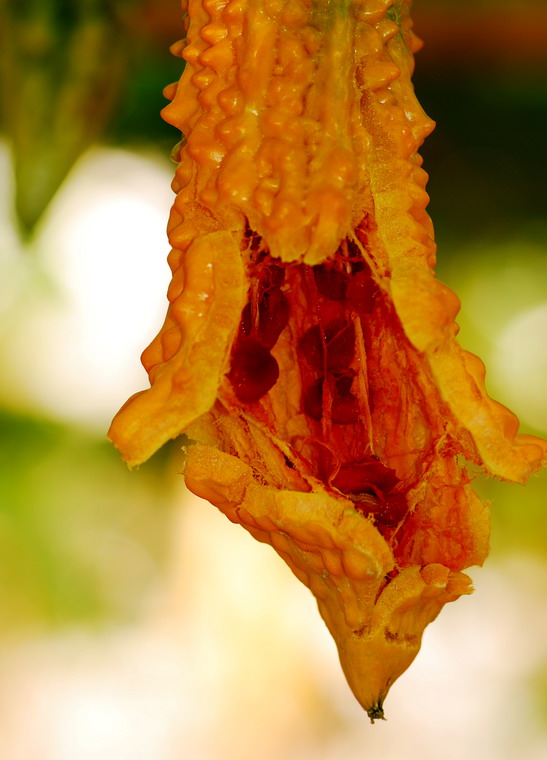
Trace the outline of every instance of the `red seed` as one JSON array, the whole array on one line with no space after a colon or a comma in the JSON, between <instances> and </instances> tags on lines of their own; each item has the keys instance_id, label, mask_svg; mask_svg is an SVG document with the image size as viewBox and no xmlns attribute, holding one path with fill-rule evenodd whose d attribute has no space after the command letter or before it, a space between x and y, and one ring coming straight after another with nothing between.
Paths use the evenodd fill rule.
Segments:
<instances>
[{"instance_id":1,"label":"red seed","mask_svg":"<svg viewBox=\"0 0 547 760\"><path fill-rule=\"evenodd\" d=\"M356 372L350 369L342 373L335 373L333 377L335 384L335 395L342 397L350 394L351 389Z\"/></svg>"},{"instance_id":2,"label":"red seed","mask_svg":"<svg viewBox=\"0 0 547 760\"><path fill-rule=\"evenodd\" d=\"M401 493L388 494L382 502L379 509L374 515L375 522L387 527L396 527L404 518L408 510L408 504L405 494Z\"/></svg>"},{"instance_id":3,"label":"red seed","mask_svg":"<svg viewBox=\"0 0 547 760\"><path fill-rule=\"evenodd\" d=\"M262 244L262 240L261 236L260 236L255 233L254 233L250 240L250 247L251 251L256 252L260 250Z\"/></svg>"},{"instance_id":4,"label":"red seed","mask_svg":"<svg viewBox=\"0 0 547 760\"><path fill-rule=\"evenodd\" d=\"M231 362L231 367L228 378L238 399L244 403L254 403L267 393L276 383L279 375L278 363L267 348L253 338L245 337L239 337L232 353Z\"/></svg>"},{"instance_id":5,"label":"red seed","mask_svg":"<svg viewBox=\"0 0 547 760\"><path fill-rule=\"evenodd\" d=\"M290 306L287 298L278 287L269 287L263 290L257 301L257 297L254 293L251 300L245 306L242 312L240 326L240 334L245 337L253 337L265 346L270 349L276 344L280 334L287 324L290 316ZM281 282L284 277L284 271L282 267L275 267L281 272ZM276 282L280 280L279 275L274 273L273 277Z\"/></svg>"},{"instance_id":6,"label":"red seed","mask_svg":"<svg viewBox=\"0 0 547 760\"><path fill-rule=\"evenodd\" d=\"M242 312L240 326L240 332L245 336L249 337L252 333L252 317L251 304L247 303Z\"/></svg>"},{"instance_id":7,"label":"red seed","mask_svg":"<svg viewBox=\"0 0 547 760\"><path fill-rule=\"evenodd\" d=\"M331 484L344 493L352 494L365 493L370 491L387 493L399 482L394 470L385 466L378 460L369 457L369 459L342 466L333 480Z\"/></svg>"},{"instance_id":8,"label":"red seed","mask_svg":"<svg viewBox=\"0 0 547 760\"><path fill-rule=\"evenodd\" d=\"M272 288L264 292L261 297L258 304L258 329L256 337L262 344L271 349L276 343L281 333L288 323L290 312L290 307L288 299L279 288Z\"/></svg>"},{"instance_id":9,"label":"red seed","mask_svg":"<svg viewBox=\"0 0 547 760\"><path fill-rule=\"evenodd\" d=\"M347 246L348 258L353 262L359 263L363 262L361 250L356 242L347 238L346 244Z\"/></svg>"},{"instance_id":10,"label":"red seed","mask_svg":"<svg viewBox=\"0 0 547 760\"><path fill-rule=\"evenodd\" d=\"M341 301L345 300L349 281L349 274L335 267L334 262L327 262L323 264L314 266L313 268L315 283L318 291L323 295L332 300Z\"/></svg>"},{"instance_id":11,"label":"red seed","mask_svg":"<svg viewBox=\"0 0 547 760\"><path fill-rule=\"evenodd\" d=\"M344 425L353 424L359 421L360 415L358 400L350 390L353 379L350 375L340 378L336 378L331 375L328 380L332 396L330 419L332 423ZM302 403L305 414L319 422L323 416L323 399L324 379L319 379L303 392Z\"/></svg>"},{"instance_id":12,"label":"red seed","mask_svg":"<svg viewBox=\"0 0 547 760\"><path fill-rule=\"evenodd\" d=\"M362 314L370 314L374 309L378 298L380 294L380 290L368 272L364 270L358 272L352 276L347 293L349 303L355 310Z\"/></svg>"},{"instance_id":13,"label":"red seed","mask_svg":"<svg viewBox=\"0 0 547 760\"><path fill-rule=\"evenodd\" d=\"M271 260L264 272L264 285L265 289L272 288L278 288L283 284L285 277L285 267Z\"/></svg>"},{"instance_id":14,"label":"red seed","mask_svg":"<svg viewBox=\"0 0 547 760\"><path fill-rule=\"evenodd\" d=\"M320 379L307 388L304 392L302 398L302 405L305 414L318 422L322 419L323 411L322 405L323 401L323 379Z\"/></svg>"},{"instance_id":15,"label":"red seed","mask_svg":"<svg viewBox=\"0 0 547 760\"><path fill-rule=\"evenodd\" d=\"M334 424L353 424L359 421L360 417L360 412L357 398L354 395L350 390L353 378L345 376L335 380L334 394L331 411L331 419Z\"/></svg>"},{"instance_id":16,"label":"red seed","mask_svg":"<svg viewBox=\"0 0 547 760\"><path fill-rule=\"evenodd\" d=\"M299 341L299 348L308 364L314 369L320 371L342 370L348 368L353 358L355 350L355 333L353 323L338 320L328 324L323 330L320 325L316 325L306 331Z\"/></svg>"},{"instance_id":17,"label":"red seed","mask_svg":"<svg viewBox=\"0 0 547 760\"><path fill-rule=\"evenodd\" d=\"M355 351L355 331L353 323L340 324L328 325L326 330L327 364L327 369L331 370L346 369L353 359Z\"/></svg>"},{"instance_id":18,"label":"red seed","mask_svg":"<svg viewBox=\"0 0 547 760\"><path fill-rule=\"evenodd\" d=\"M300 351L309 365L313 368L320 371L324 369L325 357L325 351L321 335L321 331L320 326L316 325L306 331L299 341L298 345Z\"/></svg>"}]
</instances>

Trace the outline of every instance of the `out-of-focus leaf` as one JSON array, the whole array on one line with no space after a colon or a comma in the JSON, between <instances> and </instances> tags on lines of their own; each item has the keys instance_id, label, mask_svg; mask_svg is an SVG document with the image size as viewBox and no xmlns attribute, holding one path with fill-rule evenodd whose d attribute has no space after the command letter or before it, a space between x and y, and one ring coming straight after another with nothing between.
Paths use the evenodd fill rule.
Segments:
<instances>
[{"instance_id":1,"label":"out-of-focus leaf","mask_svg":"<svg viewBox=\"0 0 547 760\"><path fill-rule=\"evenodd\" d=\"M23 232L30 234L61 183L77 158L101 132L119 97L120 89L126 75L128 36L123 16L129 7L139 5L140 0L0 0L3 21L0 25L0 62L4 128L11 143L16 180L16 210Z\"/></svg>"},{"instance_id":2,"label":"out-of-focus leaf","mask_svg":"<svg viewBox=\"0 0 547 760\"><path fill-rule=\"evenodd\" d=\"M139 472L131 474L120 465L116 454L108 444L80 431L54 423L0 412L0 610L0 636L16 635L40 626L54 626L86 621L125 620L137 614L147 597L147 593L161 573L170 513L165 507L172 501L169 495L172 482L172 457L160 456Z\"/></svg>"}]
</instances>

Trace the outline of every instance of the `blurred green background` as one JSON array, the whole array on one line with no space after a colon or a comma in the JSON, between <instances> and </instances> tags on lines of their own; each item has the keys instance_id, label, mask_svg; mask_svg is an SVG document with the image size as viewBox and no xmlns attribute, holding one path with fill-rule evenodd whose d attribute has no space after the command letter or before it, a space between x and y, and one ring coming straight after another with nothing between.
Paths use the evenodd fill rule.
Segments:
<instances>
[{"instance_id":1,"label":"blurred green background","mask_svg":"<svg viewBox=\"0 0 547 760\"><path fill-rule=\"evenodd\" d=\"M100 635L118 626L138 626L173 563L173 535L183 500L179 481L180 445L168 446L138 471L129 472L105 438L109 420L127 396L146 383L129 369L160 326L168 277L164 231L169 206L170 150L179 137L158 115L164 104L162 88L181 74L181 60L170 56L166 48L183 34L178 0L3 0L0 48L2 107L0 247L0 348L3 357L0 390L0 636L7 653L33 641L80 629ZM415 85L420 101L438 127L422 149L438 246L438 276L461 297L461 344L486 360L489 393L520 415L523 432L547 435L547 139L547 9L544 0L515 2L508 0L415 0L415 29L426 45L417 58ZM545 474L534 477L525 488L497 482L477 474L477 489L492 502L492 563L505 564L526 556L534 582L545 592L547 530ZM542 649L525 693L540 743L547 727L547 653ZM185 754L178 748L137 755L121 748L101 757L179 758L232 757L228 751L207 755L202 747ZM344 708L323 705L317 714L331 716L333 736ZM88 758L96 755L52 750L51 758ZM15 757L15 752L0 743L0 759ZM310 757L331 757L316 746ZM308 757L302 745L293 758ZM34 757L32 748L16 757ZM546 594L536 604L545 607Z\"/></svg>"}]
</instances>

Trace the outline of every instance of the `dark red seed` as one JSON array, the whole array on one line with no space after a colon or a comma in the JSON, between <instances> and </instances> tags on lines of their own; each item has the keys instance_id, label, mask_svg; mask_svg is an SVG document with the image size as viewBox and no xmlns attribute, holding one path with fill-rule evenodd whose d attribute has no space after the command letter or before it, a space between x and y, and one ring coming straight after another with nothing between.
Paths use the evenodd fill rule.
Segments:
<instances>
[{"instance_id":1,"label":"dark red seed","mask_svg":"<svg viewBox=\"0 0 547 760\"><path fill-rule=\"evenodd\" d=\"M359 421L359 407L357 398L351 393L348 392L343 394L335 394L332 404L331 413L331 419L333 423L342 425L353 424Z\"/></svg>"},{"instance_id":2,"label":"dark red seed","mask_svg":"<svg viewBox=\"0 0 547 760\"><path fill-rule=\"evenodd\" d=\"M376 459L370 459L342 466L331 483L337 488L344 493L354 494L370 492L370 491L386 493L390 491L399 482L394 470L385 466Z\"/></svg>"},{"instance_id":3,"label":"dark red seed","mask_svg":"<svg viewBox=\"0 0 547 760\"><path fill-rule=\"evenodd\" d=\"M265 288L278 288L283 284L285 277L285 267L278 263L270 262L265 271L264 278Z\"/></svg>"},{"instance_id":4,"label":"dark red seed","mask_svg":"<svg viewBox=\"0 0 547 760\"><path fill-rule=\"evenodd\" d=\"M359 407L357 398L350 391L352 377L335 378L331 376L329 380L332 396L330 415L331 423L344 425L356 423L359 419ZM303 408L306 415L320 422L323 416L323 397L324 379L319 379L305 390L302 399Z\"/></svg>"},{"instance_id":5,"label":"dark red seed","mask_svg":"<svg viewBox=\"0 0 547 760\"><path fill-rule=\"evenodd\" d=\"M379 510L374 515L375 522L387 527L396 527L404 518L408 510L407 500L405 494L401 493L396 493L388 495L381 503Z\"/></svg>"},{"instance_id":6,"label":"dark red seed","mask_svg":"<svg viewBox=\"0 0 547 760\"><path fill-rule=\"evenodd\" d=\"M350 369L342 373L336 373L334 377L335 381L335 393L341 397L346 395L350 393L353 382L355 375L355 371Z\"/></svg>"},{"instance_id":7,"label":"dark red seed","mask_svg":"<svg viewBox=\"0 0 547 760\"><path fill-rule=\"evenodd\" d=\"M299 348L308 364L313 368L319 371L329 370L330 371L346 369L350 364L353 358L355 350L355 334L353 322L336 321L328 324L323 331L323 336L321 326L316 325L306 331L299 341Z\"/></svg>"},{"instance_id":8,"label":"dark red seed","mask_svg":"<svg viewBox=\"0 0 547 760\"><path fill-rule=\"evenodd\" d=\"M257 337L261 343L271 349L276 343L282 330L286 327L289 319L290 311L289 301L279 288L272 288L264 292L261 297L258 304L258 328Z\"/></svg>"},{"instance_id":9,"label":"dark red seed","mask_svg":"<svg viewBox=\"0 0 547 760\"><path fill-rule=\"evenodd\" d=\"M321 336L321 331L320 326L316 325L306 331L300 339L298 343L299 349L307 363L313 368L320 371L324 369L325 354L325 350Z\"/></svg>"},{"instance_id":10,"label":"dark red seed","mask_svg":"<svg viewBox=\"0 0 547 760\"><path fill-rule=\"evenodd\" d=\"M362 255L361 250L356 242L352 240L348 239L346 242L347 245L348 257L351 261L357 263L361 263L362 259Z\"/></svg>"},{"instance_id":11,"label":"dark red seed","mask_svg":"<svg viewBox=\"0 0 547 760\"><path fill-rule=\"evenodd\" d=\"M238 399L244 403L254 403L267 393L276 383L279 375L278 363L267 348L253 338L245 337L240 337L237 342L232 353L231 362L231 367L228 378Z\"/></svg>"},{"instance_id":12,"label":"dark red seed","mask_svg":"<svg viewBox=\"0 0 547 760\"><path fill-rule=\"evenodd\" d=\"M390 494L386 497L380 497L374 504L370 500L362 499L355 500L355 505L358 510L364 514L372 516L376 525L380 528L395 528L403 521L408 511L408 505L406 497L403 493ZM370 494L370 490L364 493Z\"/></svg>"},{"instance_id":13,"label":"dark red seed","mask_svg":"<svg viewBox=\"0 0 547 760\"><path fill-rule=\"evenodd\" d=\"M355 331L353 323L334 324L328 325L326 330L327 364L327 369L331 370L346 369L353 359L355 351Z\"/></svg>"},{"instance_id":14,"label":"dark red seed","mask_svg":"<svg viewBox=\"0 0 547 760\"><path fill-rule=\"evenodd\" d=\"M314 266L313 268L315 283L318 291L323 295L332 300L341 301L345 300L349 281L349 274L334 267L334 263L327 262L323 264Z\"/></svg>"},{"instance_id":15,"label":"dark red seed","mask_svg":"<svg viewBox=\"0 0 547 760\"><path fill-rule=\"evenodd\" d=\"M250 337L252 330L252 319L251 304L247 303L242 312L241 318L240 329L244 336Z\"/></svg>"},{"instance_id":16,"label":"dark red seed","mask_svg":"<svg viewBox=\"0 0 547 760\"><path fill-rule=\"evenodd\" d=\"M302 405L305 414L315 420L319 422L322 418L323 411L322 407L323 397L323 379L320 379L307 388L304 392L302 398Z\"/></svg>"},{"instance_id":17,"label":"dark red seed","mask_svg":"<svg viewBox=\"0 0 547 760\"><path fill-rule=\"evenodd\" d=\"M380 290L370 275L365 271L360 271L353 276L349 285L347 294L350 305L357 311L362 314L370 314L375 309L376 301L380 294Z\"/></svg>"},{"instance_id":18,"label":"dark red seed","mask_svg":"<svg viewBox=\"0 0 547 760\"><path fill-rule=\"evenodd\" d=\"M254 252L258 251L261 247L262 243L262 237L254 233L250 240L250 249Z\"/></svg>"}]
</instances>

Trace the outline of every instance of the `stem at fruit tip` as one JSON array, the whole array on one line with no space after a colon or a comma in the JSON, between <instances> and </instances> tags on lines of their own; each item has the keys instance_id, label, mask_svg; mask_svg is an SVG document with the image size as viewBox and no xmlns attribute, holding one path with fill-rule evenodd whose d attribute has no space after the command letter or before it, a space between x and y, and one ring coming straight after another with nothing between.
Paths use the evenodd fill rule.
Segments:
<instances>
[{"instance_id":1,"label":"stem at fruit tip","mask_svg":"<svg viewBox=\"0 0 547 760\"><path fill-rule=\"evenodd\" d=\"M376 720L386 720L383 709L382 702L378 702L366 711L368 715L372 724L374 724Z\"/></svg>"}]
</instances>

